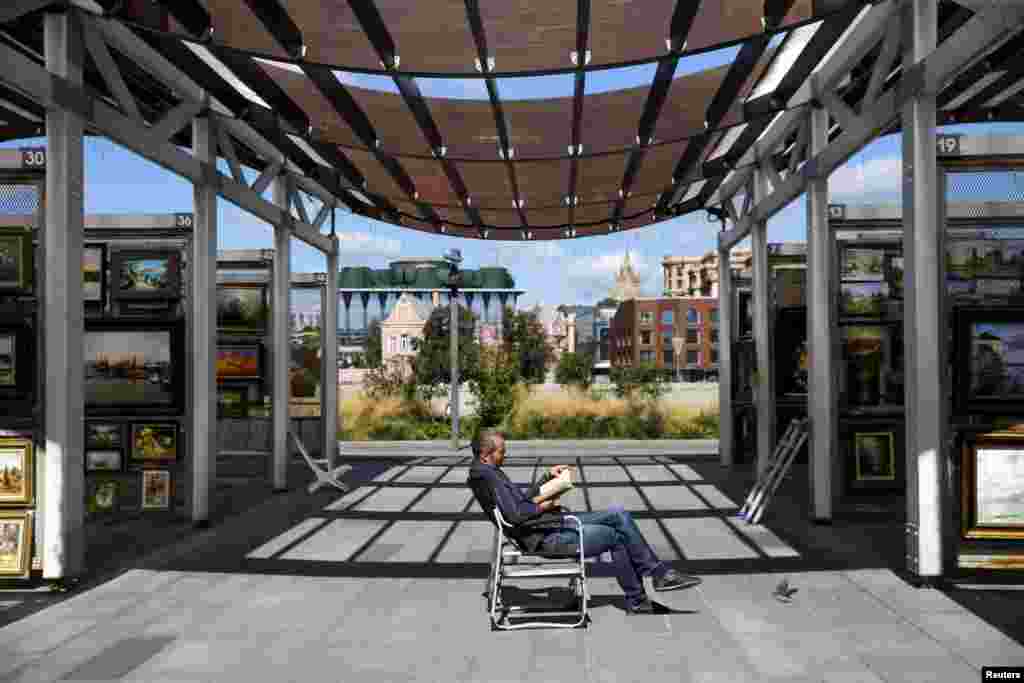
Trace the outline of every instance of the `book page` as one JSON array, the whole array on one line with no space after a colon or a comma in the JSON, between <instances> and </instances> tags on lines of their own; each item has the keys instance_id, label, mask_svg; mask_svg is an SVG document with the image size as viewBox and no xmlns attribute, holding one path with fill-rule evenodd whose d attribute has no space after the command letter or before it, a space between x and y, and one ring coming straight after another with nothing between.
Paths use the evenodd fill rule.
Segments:
<instances>
[{"instance_id":1,"label":"book page","mask_svg":"<svg viewBox=\"0 0 1024 683\"><path fill-rule=\"evenodd\" d=\"M545 500L557 497L572 489L574 486L571 474L571 470L564 470L559 476L552 479L541 486L539 492L540 496Z\"/></svg>"}]
</instances>

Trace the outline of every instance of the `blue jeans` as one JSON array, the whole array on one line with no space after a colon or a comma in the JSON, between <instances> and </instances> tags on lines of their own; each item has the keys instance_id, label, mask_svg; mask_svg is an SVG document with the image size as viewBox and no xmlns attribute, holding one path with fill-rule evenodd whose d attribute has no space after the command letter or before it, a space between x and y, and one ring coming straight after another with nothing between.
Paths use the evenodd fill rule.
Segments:
<instances>
[{"instance_id":1,"label":"blue jeans","mask_svg":"<svg viewBox=\"0 0 1024 683\"><path fill-rule=\"evenodd\" d=\"M625 595L627 605L634 606L645 598L645 592L642 577L649 575L662 575L667 568L657 557L646 541L629 512L621 511L597 511L593 512L576 512L570 513L579 518L583 525L584 543L583 551L586 558L596 556L611 550L617 580ZM541 551L556 544L579 544L579 535L572 521L573 528L554 530L545 535L540 546Z\"/></svg>"}]
</instances>

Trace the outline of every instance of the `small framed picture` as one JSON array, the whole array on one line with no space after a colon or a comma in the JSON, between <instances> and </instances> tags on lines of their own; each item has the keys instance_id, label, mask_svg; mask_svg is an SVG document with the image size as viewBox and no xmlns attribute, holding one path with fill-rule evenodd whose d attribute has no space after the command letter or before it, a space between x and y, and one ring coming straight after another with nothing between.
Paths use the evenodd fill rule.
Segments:
<instances>
[{"instance_id":1,"label":"small framed picture","mask_svg":"<svg viewBox=\"0 0 1024 683\"><path fill-rule=\"evenodd\" d=\"M218 382L229 380L256 380L262 377L262 346L258 344L222 344L217 347L216 373Z\"/></svg>"},{"instance_id":2,"label":"small framed picture","mask_svg":"<svg viewBox=\"0 0 1024 683\"><path fill-rule=\"evenodd\" d=\"M870 481L892 481L896 480L894 446L894 436L892 432L873 432L871 433L855 433L854 438L854 451L856 474L857 482Z\"/></svg>"},{"instance_id":3,"label":"small framed picture","mask_svg":"<svg viewBox=\"0 0 1024 683\"><path fill-rule=\"evenodd\" d=\"M35 468L33 454L33 444L31 438L17 438L3 437L0 441L0 506L9 506L14 505L23 506L32 505L34 501L33 473Z\"/></svg>"},{"instance_id":4,"label":"small framed picture","mask_svg":"<svg viewBox=\"0 0 1024 683\"><path fill-rule=\"evenodd\" d=\"M0 291L8 293L20 293L31 294L33 287L33 275L34 271L33 260L32 232L29 228L9 227L0 227Z\"/></svg>"},{"instance_id":5,"label":"small framed picture","mask_svg":"<svg viewBox=\"0 0 1024 683\"><path fill-rule=\"evenodd\" d=\"M238 386L218 385L218 409L219 417L226 418L243 418L247 416L247 400L250 389L246 386Z\"/></svg>"},{"instance_id":6,"label":"small framed picture","mask_svg":"<svg viewBox=\"0 0 1024 683\"><path fill-rule=\"evenodd\" d=\"M120 493L120 482L112 477L98 477L89 479L87 488L86 511L92 515L97 515L115 512L118 508Z\"/></svg>"},{"instance_id":7,"label":"small framed picture","mask_svg":"<svg viewBox=\"0 0 1024 683\"><path fill-rule=\"evenodd\" d=\"M131 428L131 448L130 461L133 465L150 466L165 466L176 461L178 456L178 425L174 423L132 423Z\"/></svg>"},{"instance_id":8,"label":"small framed picture","mask_svg":"<svg viewBox=\"0 0 1024 683\"><path fill-rule=\"evenodd\" d=\"M85 452L85 463L86 471L120 471L122 468L122 451L118 450L91 450Z\"/></svg>"},{"instance_id":9,"label":"small framed picture","mask_svg":"<svg viewBox=\"0 0 1024 683\"><path fill-rule=\"evenodd\" d=\"M86 450L122 450L124 445L123 438L123 425L115 423L97 422L86 422L85 446Z\"/></svg>"},{"instance_id":10,"label":"small framed picture","mask_svg":"<svg viewBox=\"0 0 1024 683\"><path fill-rule=\"evenodd\" d=\"M169 510L171 506L171 473L166 470L143 470L142 475L142 499L141 506L142 510Z\"/></svg>"},{"instance_id":11,"label":"small framed picture","mask_svg":"<svg viewBox=\"0 0 1024 683\"><path fill-rule=\"evenodd\" d=\"M105 272L107 248L105 243L88 243L83 246L82 274L83 278L83 301L87 304L97 304L102 306L105 300L106 288Z\"/></svg>"},{"instance_id":12,"label":"small framed picture","mask_svg":"<svg viewBox=\"0 0 1024 683\"><path fill-rule=\"evenodd\" d=\"M843 253L843 257L841 279L845 280L866 281L877 281L882 279L884 275L885 251L880 249L846 248Z\"/></svg>"},{"instance_id":13,"label":"small framed picture","mask_svg":"<svg viewBox=\"0 0 1024 683\"><path fill-rule=\"evenodd\" d=\"M32 525L32 515L27 511L8 511L0 510L0 576L7 577L25 577L29 574L31 563Z\"/></svg>"}]
</instances>

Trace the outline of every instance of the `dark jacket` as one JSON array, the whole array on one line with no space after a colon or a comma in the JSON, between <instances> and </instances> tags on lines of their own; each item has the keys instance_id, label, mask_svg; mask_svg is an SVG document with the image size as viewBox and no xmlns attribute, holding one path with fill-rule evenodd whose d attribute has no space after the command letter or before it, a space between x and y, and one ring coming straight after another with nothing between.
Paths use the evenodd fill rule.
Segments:
<instances>
[{"instance_id":1,"label":"dark jacket","mask_svg":"<svg viewBox=\"0 0 1024 683\"><path fill-rule=\"evenodd\" d=\"M567 527L561 512L542 512L539 505L530 500L539 494L540 487L551 478L549 472L524 492L520 487L513 483L501 469L492 465L475 461L471 467L467 484L472 490L485 514L493 521L493 506L496 504L506 522L516 528L508 533L522 543L527 551L534 553L547 532Z\"/></svg>"}]
</instances>

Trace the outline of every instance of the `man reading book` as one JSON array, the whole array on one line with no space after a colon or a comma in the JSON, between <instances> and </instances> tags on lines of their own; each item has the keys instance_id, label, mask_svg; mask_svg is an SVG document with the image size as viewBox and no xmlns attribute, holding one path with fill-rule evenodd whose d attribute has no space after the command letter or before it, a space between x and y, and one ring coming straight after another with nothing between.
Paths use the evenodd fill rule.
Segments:
<instances>
[{"instance_id":1,"label":"man reading book","mask_svg":"<svg viewBox=\"0 0 1024 683\"><path fill-rule=\"evenodd\" d=\"M499 430L483 430L473 442L474 461L470 469L469 484L475 479L485 481L494 492L494 499L505 520L515 527L514 536L530 552L556 551L570 545L579 546L579 535L574 525L562 519L565 510L558 505L558 497L572 488L564 482L550 486L544 486L555 479L570 478L568 465L554 465L540 481L524 492L508 478L501 468L505 460L506 448L504 435ZM584 557L590 557L611 551L618 582L625 595L627 611L632 614L656 612L656 606L646 596L642 576L651 576L654 590L663 591L690 587L699 584L701 579L683 575L660 561L645 540L630 513L622 511L573 512L583 525ZM541 493L543 487L548 496Z\"/></svg>"}]
</instances>

